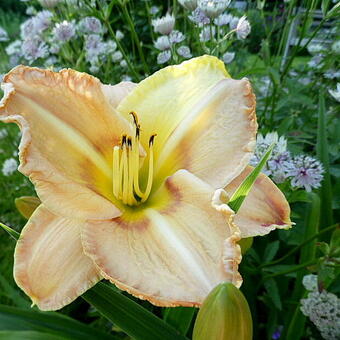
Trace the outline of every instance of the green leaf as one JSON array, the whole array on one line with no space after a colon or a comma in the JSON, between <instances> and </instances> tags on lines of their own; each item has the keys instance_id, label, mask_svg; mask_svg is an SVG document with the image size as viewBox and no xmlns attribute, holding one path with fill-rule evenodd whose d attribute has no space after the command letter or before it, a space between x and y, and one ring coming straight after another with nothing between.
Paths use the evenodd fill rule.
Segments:
<instances>
[{"instance_id":1,"label":"green leaf","mask_svg":"<svg viewBox=\"0 0 340 340\"><path fill-rule=\"evenodd\" d=\"M280 241L276 240L277 241L272 242L267 245L265 249L263 259L264 257L264 262L268 262L272 260L275 256L279 249Z\"/></svg>"},{"instance_id":2,"label":"green leaf","mask_svg":"<svg viewBox=\"0 0 340 340\"><path fill-rule=\"evenodd\" d=\"M319 97L318 119L317 142L316 146L317 156L322 163L325 171L324 173L324 177L320 191L319 189L321 203L320 226L322 229L333 224L332 197L332 186L330 176L330 172L329 151L327 137L326 121L325 112L325 102L324 95L322 92Z\"/></svg>"},{"instance_id":3,"label":"green leaf","mask_svg":"<svg viewBox=\"0 0 340 340\"><path fill-rule=\"evenodd\" d=\"M70 339L75 339L84 340L82 339L96 340L100 339L107 340L113 340L118 338L90 327L59 313L53 312L43 312L18 308L2 305L0 305L0 331L33 331L46 332Z\"/></svg>"},{"instance_id":4,"label":"green leaf","mask_svg":"<svg viewBox=\"0 0 340 340\"><path fill-rule=\"evenodd\" d=\"M276 281L272 278L268 278L264 283L264 285L268 294L268 295L277 309L282 310L282 305L278 287Z\"/></svg>"},{"instance_id":5,"label":"green leaf","mask_svg":"<svg viewBox=\"0 0 340 340\"><path fill-rule=\"evenodd\" d=\"M0 331L0 340L70 340L70 338L68 337L64 337L57 335L49 333L33 331Z\"/></svg>"},{"instance_id":6,"label":"green leaf","mask_svg":"<svg viewBox=\"0 0 340 340\"><path fill-rule=\"evenodd\" d=\"M10 236L16 240L18 240L20 235L20 234L13 229L6 225L0 222L0 227L7 232Z\"/></svg>"},{"instance_id":7,"label":"green leaf","mask_svg":"<svg viewBox=\"0 0 340 340\"><path fill-rule=\"evenodd\" d=\"M250 191L256 179L265 165L270 156L275 145L274 142L268 149L267 151L259 163L253 170L246 178L232 195L228 204L230 208L237 212L241 206L244 200Z\"/></svg>"},{"instance_id":8,"label":"green leaf","mask_svg":"<svg viewBox=\"0 0 340 340\"><path fill-rule=\"evenodd\" d=\"M83 298L94 307L105 317L121 329L131 337L140 340L174 340L172 339L181 340L187 339L185 336L181 335L171 326L129 298L118 292L108 285L102 282L100 282L90 290L83 294Z\"/></svg>"},{"instance_id":9,"label":"green leaf","mask_svg":"<svg viewBox=\"0 0 340 340\"><path fill-rule=\"evenodd\" d=\"M168 324L172 325L175 329L181 333L181 334L186 335L190 327L192 321L195 315L196 309L197 308L183 307L174 307L172 308L166 308L165 311L164 315L164 319Z\"/></svg>"}]
</instances>

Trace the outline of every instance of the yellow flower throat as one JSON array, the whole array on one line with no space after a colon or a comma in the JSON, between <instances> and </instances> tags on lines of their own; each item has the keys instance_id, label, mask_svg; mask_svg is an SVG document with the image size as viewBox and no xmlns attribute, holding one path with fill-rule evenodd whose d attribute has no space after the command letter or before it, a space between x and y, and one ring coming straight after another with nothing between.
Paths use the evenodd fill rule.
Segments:
<instances>
[{"instance_id":1,"label":"yellow flower throat","mask_svg":"<svg viewBox=\"0 0 340 340\"><path fill-rule=\"evenodd\" d=\"M146 201L148 198L152 189L154 164L153 146L155 134L150 137L149 142L149 163L147 184L143 193L139 185L139 177L140 163L139 154L140 126L138 123L138 118L136 112L129 112L133 117L135 128L135 136L133 137L125 135L122 136L120 146L114 146L113 151L113 193L116 198L126 204L131 206L139 204Z\"/></svg>"}]
</instances>

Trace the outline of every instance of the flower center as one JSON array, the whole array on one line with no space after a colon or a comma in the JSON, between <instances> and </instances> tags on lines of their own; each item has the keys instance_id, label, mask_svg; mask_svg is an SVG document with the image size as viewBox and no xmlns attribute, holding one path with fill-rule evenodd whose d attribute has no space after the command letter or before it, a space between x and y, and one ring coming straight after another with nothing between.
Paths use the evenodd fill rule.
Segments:
<instances>
[{"instance_id":1,"label":"flower center","mask_svg":"<svg viewBox=\"0 0 340 340\"><path fill-rule=\"evenodd\" d=\"M148 198L152 189L154 164L153 145L156 134L152 135L149 140L149 163L148 170L147 183L144 193L141 189L139 183L139 173L140 167L139 152L140 126L138 123L138 118L136 112L130 112L133 118L135 127L135 136L131 137L132 136L122 135L120 146L114 146L113 151L113 193L116 198L126 204L132 206L145 202Z\"/></svg>"}]
</instances>

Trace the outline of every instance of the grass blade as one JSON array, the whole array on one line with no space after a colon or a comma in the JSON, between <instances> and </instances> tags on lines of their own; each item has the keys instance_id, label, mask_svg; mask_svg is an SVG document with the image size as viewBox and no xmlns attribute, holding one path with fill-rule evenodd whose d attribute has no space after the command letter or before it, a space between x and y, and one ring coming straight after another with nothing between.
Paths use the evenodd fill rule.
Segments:
<instances>
[{"instance_id":1,"label":"grass blade","mask_svg":"<svg viewBox=\"0 0 340 340\"><path fill-rule=\"evenodd\" d=\"M320 187L319 191L321 202L320 228L324 228L333 224L332 197L332 186L330 176L330 172L329 151L327 137L326 121L325 112L325 102L324 95L322 92L319 97L318 118L317 142L316 146L317 156L323 165L325 171L324 173L324 177L321 188Z\"/></svg>"},{"instance_id":2,"label":"grass blade","mask_svg":"<svg viewBox=\"0 0 340 340\"><path fill-rule=\"evenodd\" d=\"M233 194L228 203L228 204L232 210L233 209L236 213L238 211L242 204L244 200L250 191L258 176L265 165L270 156L275 145L274 142L268 149L266 153L264 155L259 163L253 170L245 179Z\"/></svg>"},{"instance_id":3,"label":"grass blade","mask_svg":"<svg viewBox=\"0 0 340 340\"><path fill-rule=\"evenodd\" d=\"M181 335L171 326L126 296L118 292L107 284L100 282L95 286L84 294L83 293L83 298L100 312L104 316L120 328L131 337L137 340L174 340L172 339L181 340L187 339L185 336Z\"/></svg>"},{"instance_id":4,"label":"grass blade","mask_svg":"<svg viewBox=\"0 0 340 340\"><path fill-rule=\"evenodd\" d=\"M0 222L0 227L7 232L10 236L16 240L18 240L20 235L20 234L13 229L6 225Z\"/></svg>"}]
</instances>

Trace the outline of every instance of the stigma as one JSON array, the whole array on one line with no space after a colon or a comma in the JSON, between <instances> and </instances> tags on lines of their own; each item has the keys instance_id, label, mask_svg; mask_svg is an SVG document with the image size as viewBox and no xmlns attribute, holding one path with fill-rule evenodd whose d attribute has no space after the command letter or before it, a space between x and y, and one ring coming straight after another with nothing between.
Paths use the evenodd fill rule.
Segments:
<instances>
[{"instance_id":1,"label":"stigma","mask_svg":"<svg viewBox=\"0 0 340 340\"><path fill-rule=\"evenodd\" d=\"M131 136L123 135L121 138L120 146L114 146L113 151L113 194L115 198L130 206L137 205L146 201L151 193L154 169L154 162L153 145L156 134L152 135L149 140L148 150L149 158L147 182L145 189L141 190L139 183L139 179L140 161L139 157L140 137L140 126L138 122L138 118L136 112L129 112L132 116L135 127L135 135Z\"/></svg>"}]
</instances>

